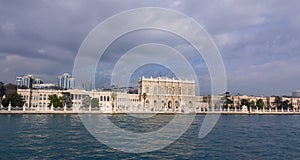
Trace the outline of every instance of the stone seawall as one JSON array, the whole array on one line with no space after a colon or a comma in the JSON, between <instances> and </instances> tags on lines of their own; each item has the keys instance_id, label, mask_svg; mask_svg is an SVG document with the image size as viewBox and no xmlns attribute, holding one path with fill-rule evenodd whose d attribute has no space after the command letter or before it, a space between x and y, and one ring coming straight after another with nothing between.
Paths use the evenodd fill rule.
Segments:
<instances>
[{"instance_id":1,"label":"stone seawall","mask_svg":"<svg viewBox=\"0 0 300 160\"><path fill-rule=\"evenodd\" d=\"M196 113L188 113L168 112L110 112L92 111L49 111L18 111L14 110L10 111L4 110L0 110L0 114L194 114ZM250 112L223 111L222 112L218 111L212 112L214 111L209 111L207 112L198 112L195 114L204 115L209 114L213 114L232 115L276 115L300 115L300 112L292 112L294 111L288 112Z\"/></svg>"}]
</instances>

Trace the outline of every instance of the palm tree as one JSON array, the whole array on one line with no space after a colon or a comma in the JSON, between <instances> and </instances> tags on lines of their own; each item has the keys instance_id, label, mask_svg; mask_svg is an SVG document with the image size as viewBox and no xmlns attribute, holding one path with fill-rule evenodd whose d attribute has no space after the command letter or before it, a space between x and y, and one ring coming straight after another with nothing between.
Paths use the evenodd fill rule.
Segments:
<instances>
[{"instance_id":1,"label":"palm tree","mask_svg":"<svg viewBox=\"0 0 300 160\"><path fill-rule=\"evenodd\" d=\"M143 107L145 110L145 99L147 98L147 94L145 93L143 93L142 96L143 100L144 99Z\"/></svg>"},{"instance_id":2,"label":"palm tree","mask_svg":"<svg viewBox=\"0 0 300 160\"><path fill-rule=\"evenodd\" d=\"M223 107L227 109L228 109L229 105L232 105L233 103L232 99L231 98L230 92L225 92L225 96L222 98L225 100L223 104Z\"/></svg>"},{"instance_id":3,"label":"palm tree","mask_svg":"<svg viewBox=\"0 0 300 160\"><path fill-rule=\"evenodd\" d=\"M283 102L282 97L278 96L276 96L274 101L273 104L275 106L277 107L275 108L281 109L282 107Z\"/></svg>"},{"instance_id":4,"label":"palm tree","mask_svg":"<svg viewBox=\"0 0 300 160\"><path fill-rule=\"evenodd\" d=\"M72 107L72 97L70 93L71 92L65 92L61 93L63 94L62 98L62 102L63 106L67 106L65 107L70 108Z\"/></svg>"}]
</instances>

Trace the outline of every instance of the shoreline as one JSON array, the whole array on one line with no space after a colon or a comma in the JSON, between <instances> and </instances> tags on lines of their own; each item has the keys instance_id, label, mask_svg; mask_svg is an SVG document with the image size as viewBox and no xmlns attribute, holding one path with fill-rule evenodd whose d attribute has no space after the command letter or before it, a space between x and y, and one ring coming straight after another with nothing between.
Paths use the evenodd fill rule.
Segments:
<instances>
[{"instance_id":1,"label":"shoreline","mask_svg":"<svg viewBox=\"0 0 300 160\"><path fill-rule=\"evenodd\" d=\"M137 114L151 114L156 115L154 114L165 115L177 115L175 114L186 115L192 114L201 115L214 115L218 114L223 115L300 115L300 112L250 112L252 113L244 112L225 112L227 111L221 112L206 112L190 113L186 113L166 112L143 112L145 113L139 112L109 112L89 111L2 111L4 110L0 111L0 115L9 114L91 114L110 115L118 115Z\"/></svg>"}]
</instances>

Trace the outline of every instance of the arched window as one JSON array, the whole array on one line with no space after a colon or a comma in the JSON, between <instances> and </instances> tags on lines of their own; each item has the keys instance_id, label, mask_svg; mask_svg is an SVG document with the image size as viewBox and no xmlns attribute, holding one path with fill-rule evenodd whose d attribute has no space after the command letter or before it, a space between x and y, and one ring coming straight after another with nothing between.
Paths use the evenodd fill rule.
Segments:
<instances>
[{"instance_id":1,"label":"arched window","mask_svg":"<svg viewBox=\"0 0 300 160\"><path fill-rule=\"evenodd\" d=\"M145 103L146 107L149 107L150 105L149 99L148 101L147 99Z\"/></svg>"}]
</instances>

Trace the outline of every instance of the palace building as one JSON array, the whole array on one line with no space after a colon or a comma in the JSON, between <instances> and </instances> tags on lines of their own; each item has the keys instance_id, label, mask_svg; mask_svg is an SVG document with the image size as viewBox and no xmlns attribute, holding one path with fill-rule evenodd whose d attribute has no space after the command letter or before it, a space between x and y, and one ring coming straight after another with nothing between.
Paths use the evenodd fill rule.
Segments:
<instances>
[{"instance_id":1,"label":"palace building","mask_svg":"<svg viewBox=\"0 0 300 160\"><path fill-rule=\"evenodd\" d=\"M274 105L275 97L253 96L242 95L230 96L226 97L232 101L232 103L228 104L228 108L222 108L223 106L217 101L225 97L224 95L208 96L202 96L196 95L195 82L194 80L184 80L164 77L148 78L142 77L138 79L138 93L134 94L130 94L118 89L112 90L105 90L99 91L93 90L89 91L85 90L75 89L60 90L51 88L49 89L45 89L41 87L30 89L18 89L18 93L24 98L26 107L32 110L49 110L49 105L50 101L48 99L50 95L56 94L61 97L66 92L70 93L72 100L72 110L91 110L91 100L96 98L98 106L94 106L93 110L97 110L105 113L120 112L124 113L133 112L176 112L185 113L196 112L226 110L230 109L235 110L241 108L241 100L245 99L254 104L260 99L264 104L264 109L274 109L277 107ZM294 109L299 109L300 103L300 98L290 97L283 97L283 100L288 100L292 105ZM219 105L213 104L215 101Z\"/></svg>"},{"instance_id":2,"label":"palace building","mask_svg":"<svg viewBox=\"0 0 300 160\"><path fill-rule=\"evenodd\" d=\"M179 109L179 107L184 105L190 107L191 107L195 104L197 100L197 96L195 94L195 82L194 80L188 81L190 80L183 80L171 78L163 77L152 78L152 77L148 78L142 77L138 80L138 94L141 100L145 98L145 108L152 107L154 108L151 110L159 110L157 111L166 110L172 110L174 111ZM146 97L144 97L143 98L143 94L146 94Z\"/></svg>"},{"instance_id":3,"label":"palace building","mask_svg":"<svg viewBox=\"0 0 300 160\"><path fill-rule=\"evenodd\" d=\"M94 98L98 99L99 105L100 110L104 112L120 111L121 112L151 112L174 111L178 111L183 109L179 107L186 106L190 110L199 103L200 97L195 95L195 80L183 80L171 78L164 77L150 78L141 77L138 81L138 94L130 94L122 92L102 91L90 91L75 89L64 90L46 89L38 88L40 89L18 89L18 93L22 95L22 96L26 102L25 105L31 108L39 108L39 110L47 110L49 102L49 95L56 94L61 97L63 92L69 92L72 97L73 109L79 109L82 107L86 97Z\"/></svg>"}]
</instances>

